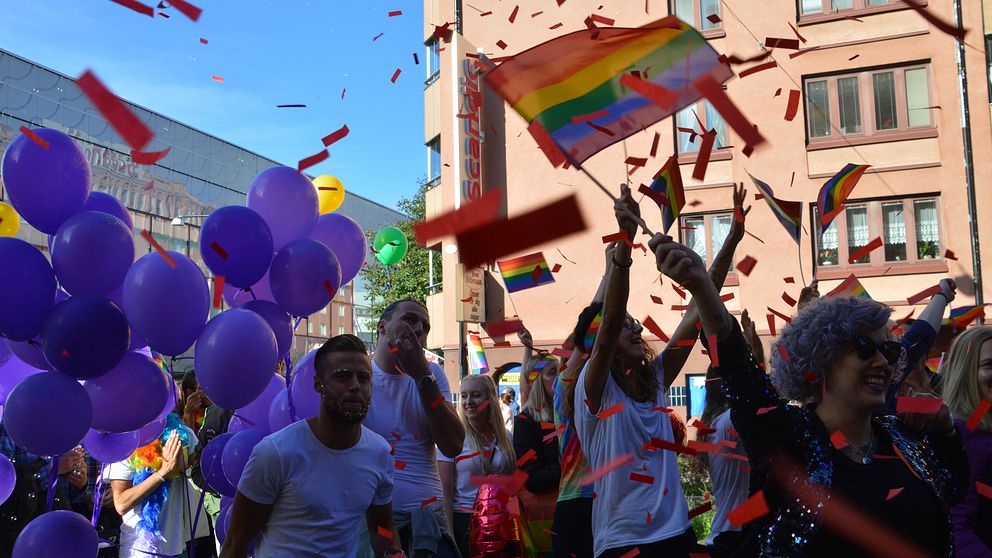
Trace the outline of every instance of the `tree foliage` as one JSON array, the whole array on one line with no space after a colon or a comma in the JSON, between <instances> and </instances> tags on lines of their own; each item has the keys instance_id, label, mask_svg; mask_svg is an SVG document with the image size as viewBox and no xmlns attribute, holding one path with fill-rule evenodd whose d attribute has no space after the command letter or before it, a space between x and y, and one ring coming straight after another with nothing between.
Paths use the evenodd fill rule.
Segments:
<instances>
[{"instance_id":1,"label":"tree foliage","mask_svg":"<svg viewBox=\"0 0 992 558\"><path fill-rule=\"evenodd\" d=\"M406 255L398 264L387 268L375 259L371 265L366 265L360 272L365 282L370 301L372 319L368 325L369 329L374 330L378 319L385 307L393 301L405 298L413 298L422 302L426 301L429 285L429 250L417 244L413 232L413 225L424 220L426 213L425 193L429 188L427 181L421 180L417 190L411 197L400 198L396 209L410 217L392 224L407 236L409 249ZM369 247L378 231L366 231Z\"/></svg>"}]
</instances>

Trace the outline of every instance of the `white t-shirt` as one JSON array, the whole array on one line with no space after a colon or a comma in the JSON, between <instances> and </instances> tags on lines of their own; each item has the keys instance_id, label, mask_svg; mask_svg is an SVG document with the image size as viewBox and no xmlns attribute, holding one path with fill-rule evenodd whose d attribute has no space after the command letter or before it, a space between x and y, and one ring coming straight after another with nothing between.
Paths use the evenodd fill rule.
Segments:
<instances>
[{"instance_id":1,"label":"white t-shirt","mask_svg":"<svg viewBox=\"0 0 992 558\"><path fill-rule=\"evenodd\" d=\"M334 450L321 443L314 435L308 422L303 419L263 439L253 450L238 486L238 491L251 500L272 507L255 554L255 558L290 557L353 557L357 551L359 536L365 524L365 513L370 506L389 504L393 488L393 461L388 444L378 435L363 426L358 443L346 450Z\"/></svg>"},{"instance_id":2,"label":"white t-shirt","mask_svg":"<svg viewBox=\"0 0 992 558\"><path fill-rule=\"evenodd\" d=\"M723 456L727 454L747 455L739 445L735 450L725 446L717 453L708 454L710 474L713 482L713 490L716 506L715 514L712 522L710 535L705 544L711 544L716 536L725 531L737 531L741 529L733 527L727 519L728 512L736 508L749 497L749 474L740 467L748 462ZM727 429L733 429L729 409L718 416L709 427L716 430L705 441L718 444L725 440L741 442L727 433Z\"/></svg>"},{"instance_id":3,"label":"white t-shirt","mask_svg":"<svg viewBox=\"0 0 992 558\"><path fill-rule=\"evenodd\" d=\"M153 553L168 556L177 556L185 551L185 543L191 539L189 535L192 525L192 514L196 512L199 494L181 475L169 480L168 494L159 513L160 538L137 529L144 500L138 502L124 514L122 519L119 554L121 558L148 558ZM110 464L105 477L107 481L120 480L132 482L134 474L128 460ZM209 534L206 516L201 513L197 528L197 535L205 531ZM195 443L197 439L194 431L188 430L189 440ZM189 509L187 512L187 501L189 501ZM184 492L184 486L189 487Z\"/></svg>"},{"instance_id":4,"label":"white t-shirt","mask_svg":"<svg viewBox=\"0 0 992 558\"><path fill-rule=\"evenodd\" d=\"M395 489L393 495L393 510L418 511L423 502L433 497L443 501L443 494L435 457L435 444L430 434L427 417L414 379L407 375L385 373L373 359L372 392L371 404L363 425L383 437L395 449L394 456L398 466L395 472ZM448 381L440 367L433 363L428 363L446 403L450 402L451 396Z\"/></svg>"},{"instance_id":5,"label":"white t-shirt","mask_svg":"<svg viewBox=\"0 0 992 558\"><path fill-rule=\"evenodd\" d=\"M471 482L471 476L483 476L487 474L483 468L484 460L492 463L490 471L504 470L513 460L513 456L508 456L496 445L488 449L492 451L491 458L486 456L485 452L470 458L462 459L463 456L471 455L477 451L471 449L467 435L462 450L456 459L447 458L437 450L437 460L455 463L455 486L456 490L453 501L453 508L455 512L472 513L479 486ZM512 445L512 433L507 429L507 435Z\"/></svg>"},{"instance_id":6,"label":"white t-shirt","mask_svg":"<svg viewBox=\"0 0 992 558\"><path fill-rule=\"evenodd\" d=\"M583 402L587 399L584 383L588 362L577 379L575 398L575 425L581 444L593 472L625 454L634 454L631 460L595 481L592 519L595 556L615 547L650 543L681 535L691 524L681 485L676 452L643 447L653 437L670 442L674 441L673 431L667 414L654 408L668 405L661 370L658 366L659 387L655 402L635 402L626 396L611 375L607 375L600 408L600 412L624 402L623 410L601 421ZM633 473L652 478L652 484L631 479Z\"/></svg>"}]
</instances>

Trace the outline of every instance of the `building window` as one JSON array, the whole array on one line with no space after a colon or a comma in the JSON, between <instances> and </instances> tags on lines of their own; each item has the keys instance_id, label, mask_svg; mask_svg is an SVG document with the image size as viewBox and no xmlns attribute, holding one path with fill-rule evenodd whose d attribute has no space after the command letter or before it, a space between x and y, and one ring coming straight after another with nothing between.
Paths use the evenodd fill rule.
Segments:
<instances>
[{"instance_id":1,"label":"building window","mask_svg":"<svg viewBox=\"0 0 992 558\"><path fill-rule=\"evenodd\" d=\"M326 337L327 335L327 325L325 324L320 324L320 335Z\"/></svg>"},{"instance_id":2,"label":"building window","mask_svg":"<svg viewBox=\"0 0 992 558\"><path fill-rule=\"evenodd\" d=\"M307 333L308 335L312 335L313 333L313 323L308 320L307 325Z\"/></svg>"},{"instance_id":3,"label":"building window","mask_svg":"<svg viewBox=\"0 0 992 558\"><path fill-rule=\"evenodd\" d=\"M906 132L933 128L928 64L866 71L853 74L805 79L807 130L810 142L841 136L846 138L857 137L875 137L883 141L887 133Z\"/></svg>"},{"instance_id":4,"label":"building window","mask_svg":"<svg viewBox=\"0 0 992 558\"><path fill-rule=\"evenodd\" d=\"M432 182L439 179L441 174L441 141L439 135L427 143L428 153L428 172L429 170L428 182Z\"/></svg>"},{"instance_id":5,"label":"building window","mask_svg":"<svg viewBox=\"0 0 992 558\"><path fill-rule=\"evenodd\" d=\"M938 210L938 197L849 202L844 210L835 218L825 232L817 235L817 266L829 268L866 265L882 266L897 263L918 263L942 259L941 226ZM883 243L883 248L865 255L853 262L849 262L849 256L879 236ZM820 222L814 205L814 223Z\"/></svg>"},{"instance_id":6,"label":"building window","mask_svg":"<svg viewBox=\"0 0 992 558\"><path fill-rule=\"evenodd\" d=\"M677 17L701 31L705 31L722 28L719 0L673 0L674 11Z\"/></svg>"},{"instance_id":7,"label":"building window","mask_svg":"<svg viewBox=\"0 0 992 558\"><path fill-rule=\"evenodd\" d=\"M687 402L686 391L686 386L671 385L668 392L669 405L673 407L685 407Z\"/></svg>"},{"instance_id":8,"label":"building window","mask_svg":"<svg viewBox=\"0 0 992 558\"><path fill-rule=\"evenodd\" d=\"M702 141L701 131L713 130L717 133L714 142L714 150L726 147L728 143L726 123L723 118L708 101L700 101L678 112L676 116L676 132L678 153L682 154L699 152Z\"/></svg>"},{"instance_id":9,"label":"building window","mask_svg":"<svg viewBox=\"0 0 992 558\"><path fill-rule=\"evenodd\" d=\"M326 306L320 310L320 314L322 314L326 315L328 312L328 310Z\"/></svg>"},{"instance_id":10,"label":"building window","mask_svg":"<svg viewBox=\"0 0 992 558\"><path fill-rule=\"evenodd\" d=\"M345 330L344 326L338 326L338 335L342 335L346 332L343 330Z\"/></svg>"},{"instance_id":11,"label":"building window","mask_svg":"<svg viewBox=\"0 0 992 558\"><path fill-rule=\"evenodd\" d=\"M712 265L713 261L729 234L734 218L733 213L715 213L703 215L692 215L683 217L680 222L681 228L682 243L697 253L708 267Z\"/></svg>"},{"instance_id":12,"label":"building window","mask_svg":"<svg viewBox=\"0 0 992 558\"><path fill-rule=\"evenodd\" d=\"M862 10L882 6L887 6L895 4L899 0L800 0L800 12L802 16L821 14L828 14L836 12L856 10Z\"/></svg>"},{"instance_id":13,"label":"building window","mask_svg":"<svg viewBox=\"0 0 992 558\"><path fill-rule=\"evenodd\" d=\"M340 317L344 317L345 315L345 309L344 305L338 305L338 316Z\"/></svg>"},{"instance_id":14,"label":"building window","mask_svg":"<svg viewBox=\"0 0 992 558\"><path fill-rule=\"evenodd\" d=\"M429 85L438 79L440 70L440 46L437 37L431 37L425 44L427 59L427 78L424 85Z\"/></svg>"}]
</instances>

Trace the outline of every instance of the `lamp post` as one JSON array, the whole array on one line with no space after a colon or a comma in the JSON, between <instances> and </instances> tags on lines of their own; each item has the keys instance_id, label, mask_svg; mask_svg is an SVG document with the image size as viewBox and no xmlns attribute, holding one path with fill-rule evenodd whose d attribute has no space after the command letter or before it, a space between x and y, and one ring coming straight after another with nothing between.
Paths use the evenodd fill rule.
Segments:
<instances>
[{"instance_id":1,"label":"lamp post","mask_svg":"<svg viewBox=\"0 0 992 558\"><path fill-rule=\"evenodd\" d=\"M191 214L189 215L184 215L178 216L172 219L171 224L173 226L181 226L186 225L187 229L186 250L185 255L190 258L191 238L191 223L186 222L188 219L209 217L205 214Z\"/></svg>"}]
</instances>

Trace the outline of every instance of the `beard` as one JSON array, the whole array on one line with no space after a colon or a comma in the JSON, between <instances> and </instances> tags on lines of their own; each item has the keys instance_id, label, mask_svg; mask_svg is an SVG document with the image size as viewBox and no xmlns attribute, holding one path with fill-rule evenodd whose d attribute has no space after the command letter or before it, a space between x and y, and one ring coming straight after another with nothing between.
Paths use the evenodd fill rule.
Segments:
<instances>
[{"instance_id":1,"label":"beard","mask_svg":"<svg viewBox=\"0 0 992 558\"><path fill-rule=\"evenodd\" d=\"M359 409L347 408L338 401L324 400L323 407L333 421L351 424L356 424L362 422L368 411L368 405L362 405Z\"/></svg>"}]
</instances>

